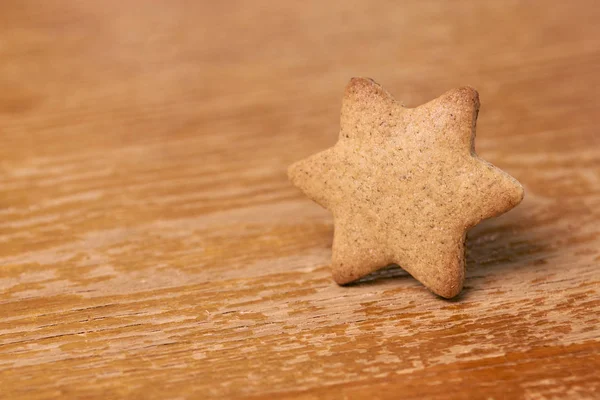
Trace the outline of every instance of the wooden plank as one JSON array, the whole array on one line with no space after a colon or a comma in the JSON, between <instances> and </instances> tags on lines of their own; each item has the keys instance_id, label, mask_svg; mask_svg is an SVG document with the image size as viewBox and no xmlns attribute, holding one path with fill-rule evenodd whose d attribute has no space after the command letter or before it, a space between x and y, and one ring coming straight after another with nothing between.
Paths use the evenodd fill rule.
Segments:
<instances>
[{"instance_id":1,"label":"wooden plank","mask_svg":"<svg viewBox=\"0 0 600 400\"><path fill-rule=\"evenodd\" d=\"M0 2L0 397L38 399L55 397L216 398L228 397L287 398L592 398L600 391L600 268L600 122L598 89L600 82L600 8L593 2L418 2L402 5L380 2L227 2L24 1ZM351 76L372 76L407 106L416 106L455 86L469 85L478 88L482 105L478 124L477 153L519 179L527 189L524 202L512 212L473 228L468 238L468 274L464 293L453 302L437 298L399 268L386 269L348 287L335 286L329 274L332 217L289 185L284 171L289 164L336 142L342 90Z\"/></svg>"}]
</instances>

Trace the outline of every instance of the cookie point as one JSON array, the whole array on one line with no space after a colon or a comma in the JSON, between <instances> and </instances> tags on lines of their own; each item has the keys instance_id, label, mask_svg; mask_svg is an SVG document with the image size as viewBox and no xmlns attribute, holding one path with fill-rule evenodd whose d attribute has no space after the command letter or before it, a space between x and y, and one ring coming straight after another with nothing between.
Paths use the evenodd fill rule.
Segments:
<instances>
[{"instance_id":1,"label":"cookie point","mask_svg":"<svg viewBox=\"0 0 600 400\"><path fill-rule=\"evenodd\" d=\"M374 80L370 78L360 77L354 77L350 79L350 80L346 88L346 94L350 94L362 91L366 89L379 86Z\"/></svg>"},{"instance_id":2,"label":"cookie point","mask_svg":"<svg viewBox=\"0 0 600 400\"><path fill-rule=\"evenodd\" d=\"M446 299L451 299L457 296L462 290L462 288L460 289L454 290L441 292L439 293L435 293L439 296Z\"/></svg>"},{"instance_id":3,"label":"cookie point","mask_svg":"<svg viewBox=\"0 0 600 400\"><path fill-rule=\"evenodd\" d=\"M300 172L301 168L300 166L301 162L300 161L294 163L288 167L287 172L288 179L295 185L297 186L296 181L297 176Z\"/></svg>"},{"instance_id":4,"label":"cookie point","mask_svg":"<svg viewBox=\"0 0 600 400\"><path fill-rule=\"evenodd\" d=\"M346 270L341 267L342 266L339 267L333 266L332 271L332 277L335 282L339 285L344 285L348 284L359 278L354 276Z\"/></svg>"},{"instance_id":5,"label":"cookie point","mask_svg":"<svg viewBox=\"0 0 600 400\"><path fill-rule=\"evenodd\" d=\"M515 180L514 200L514 204L515 206L521 203L524 198L525 192L524 188L521 183Z\"/></svg>"},{"instance_id":6,"label":"cookie point","mask_svg":"<svg viewBox=\"0 0 600 400\"><path fill-rule=\"evenodd\" d=\"M394 104L395 102L394 98L379 84L372 79L363 77L352 77L345 90L343 104L347 105L356 103L367 104Z\"/></svg>"},{"instance_id":7,"label":"cookie point","mask_svg":"<svg viewBox=\"0 0 600 400\"><path fill-rule=\"evenodd\" d=\"M456 89L456 96L465 101L467 101L474 104L478 107L480 103L479 100L479 95L476 89L473 88L469 86L466 86Z\"/></svg>"},{"instance_id":8,"label":"cookie point","mask_svg":"<svg viewBox=\"0 0 600 400\"><path fill-rule=\"evenodd\" d=\"M371 78L367 77L352 77L349 83L352 85L372 85L377 83Z\"/></svg>"},{"instance_id":9,"label":"cookie point","mask_svg":"<svg viewBox=\"0 0 600 400\"><path fill-rule=\"evenodd\" d=\"M463 280L461 279L460 281L456 282L452 285L448 285L444 287L440 287L432 290L435 294L439 296L447 299L451 299L455 297L460 294L463 288Z\"/></svg>"}]
</instances>

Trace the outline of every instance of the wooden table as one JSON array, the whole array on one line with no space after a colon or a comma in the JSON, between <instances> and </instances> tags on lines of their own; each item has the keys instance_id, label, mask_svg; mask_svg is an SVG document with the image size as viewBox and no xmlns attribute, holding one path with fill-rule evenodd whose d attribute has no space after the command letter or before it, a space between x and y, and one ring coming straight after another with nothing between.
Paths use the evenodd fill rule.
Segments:
<instances>
[{"instance_id":1,"label":"wooden table","mask_svg":"<svg viewBox=\"0 0 600 400\"><path fill-rule=\"evenodd\" d=\"M592 398L600 396L600 56L600 8L596 2L356 2L297 2L59 1L9 0L0 2L0 397L9 399L80 398L375 398ZM477 151L524 183L527 198L516 210L472 229L468 242L468 276L463 294L452 302L436 297L400 269L388 269L350 287L337 287L329 275L332 217L290 185L284 172L289 164L336 142L342 90L351 76L373 76L407 106L417 106L456 86L470 85L478 88L482 104L478 126Z\"/></svg>"}]
</instances>

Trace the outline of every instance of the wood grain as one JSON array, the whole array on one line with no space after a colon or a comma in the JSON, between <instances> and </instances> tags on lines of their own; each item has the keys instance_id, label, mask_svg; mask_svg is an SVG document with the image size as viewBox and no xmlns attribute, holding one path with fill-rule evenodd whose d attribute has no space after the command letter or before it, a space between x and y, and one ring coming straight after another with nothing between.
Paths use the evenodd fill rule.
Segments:
<instances>
[{"instance_id":1,"label":"wood grain","mask_svg":"<svg viewBox=\"0 0 600 400\"><path fill-rule=\"evenodd\" d=\"M2 398L290 398L598 398L600 361L600 112L600 9L595 2L354 2L226 2L58 1L8 0L0 3L0 393ZM289 164L336 142L342 90L351 76L372 76L407 106L416 106L454 87L470 85L478 89L482 103L476 145L479 154L517 178L527 188L524 202L512 212L473 228L468 238L468 271L465 292L453 302L439 299L398 268L388 268L346 288L335 285L329 273L332 217L288 184L284 171Z\"/></svg>"}]
</instances>

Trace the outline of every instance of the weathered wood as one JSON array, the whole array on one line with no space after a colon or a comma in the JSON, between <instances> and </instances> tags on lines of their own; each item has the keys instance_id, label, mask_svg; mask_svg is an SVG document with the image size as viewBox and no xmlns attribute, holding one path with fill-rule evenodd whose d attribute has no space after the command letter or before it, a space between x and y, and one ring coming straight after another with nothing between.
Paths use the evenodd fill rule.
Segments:
<instances>
[{"instance_id":1,"label":"weathered wood","mask_svg":"<svg viewBox=\"0 0 600 400\"><path fill-rule=\"evenodd\" d=\"M310 398L586 398L600 393L600 138L599 134L600 8L593 2L417 2L410 4L359 2L265 2L13 1L0 2L0 397L37 399L55 397L205 398L209 397ZM481 103L476 146L480 155L522 181L527 191L521 206L470 231L465 292L453 302L439 299L398 268L384 270L355 285L339 288L330 277L331 216L289 185L284 170L290 163L335 143L342 90L350 76L373 76L408 106L416 106L455 86L470 85L479 90Z\"/></svg>"}]
</instances>

